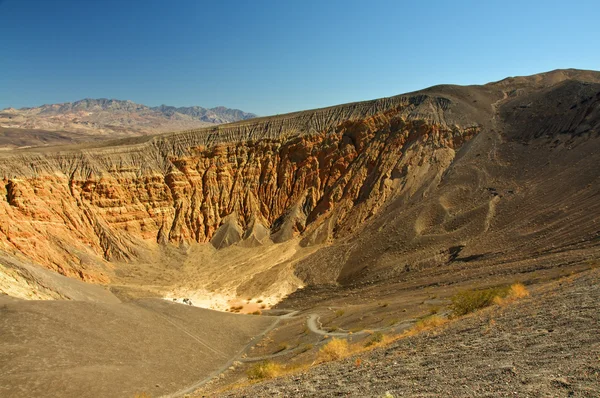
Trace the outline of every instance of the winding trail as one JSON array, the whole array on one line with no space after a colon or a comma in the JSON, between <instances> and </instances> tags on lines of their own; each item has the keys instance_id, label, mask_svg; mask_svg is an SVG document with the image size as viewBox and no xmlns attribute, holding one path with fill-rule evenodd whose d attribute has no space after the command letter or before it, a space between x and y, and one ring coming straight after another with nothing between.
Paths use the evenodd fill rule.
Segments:
<instances>
[{"instance_id":1,"label":"winding trail","mask_svg":"<svg viewBox=\"0 0 600 398\"><path fill-rule=\"evenodd\" d=\"M299 346L292 349L287 349L277 353L256 357L243 357L251 348L257 344L270 332L274 329L284 320L294 318L299 311L292 311L284 315L277 316L275 321L261 333L252 338L250 342L240 349L229 361L219 368L215 370L202 379L191 385L183 388L171 394L162 396L165 398L177 398L193 392L228 369L235 362L249 363L263 361L282 356L288 355L303 349L304 347ZM413 326L417 319L410 319L398 324L391 326L354 332L329 332L323 329L320 320L320 315L316 313L312 313L307 316L306 325L309 330L313 333L324 336L346 338L353 336L370 334L374 332L392 331L396 333L402 332Z\"/></svg>"},{"instance_id":2,"label":"winding trail","mask_svg":"<svg viewBox=\"0 0 600 398\"><path fill-rule=\"evenodd\" d=\"M398 332L406 330L416 322L416 319L410 319L398 324L390 326L379 328L358 331L356 332L329 332L321 328L320 315L312 313L314 314L310 314L307 320L307 326L312 332L316 334L329 336L334 337L347 337L353 335L371 334L373 332L380 332L393 330L394 332Z\"/></svg>"},{"instance_id":3,"label":"winding trail","mask_svg":"<svg viewBox=\"0 0 600 398\"><path fill-rule=\"evenodd\" d=\"M236 361L240 361L241 357L253 346L259 342L262 338L276 327L277 327L282 320L291 318L299 311L293 311L279 317L267 328L261 333L252 338L250 342L240 349L229 361L219 368L209 374L204 378L191 385L170 394L162 396L165 398L173 398L180 397L193 392L200 387L229 368Z\"/></svg>"},{"instance_id":4,"label":"winding trail","mask_svg":"<svg viewBox=\"0 0 600 398\"><path fill-rule=\"evenodd\" d=\"M367 334L368 332L364 330L355 333L347 332L329 332L322 329L322 325L320 321L320 315L312 313L314 314L310 314L307 320L307 326L310 331L316 334L329 336L336 337L346 337L350 335L356 335Z\"/></svg>"}]
</instances>

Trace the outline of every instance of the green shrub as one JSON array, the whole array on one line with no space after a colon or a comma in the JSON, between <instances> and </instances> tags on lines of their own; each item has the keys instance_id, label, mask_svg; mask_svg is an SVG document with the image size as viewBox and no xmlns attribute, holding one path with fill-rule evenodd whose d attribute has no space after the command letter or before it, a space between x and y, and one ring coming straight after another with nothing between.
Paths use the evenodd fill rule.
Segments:
<instances>
[{"instance_id":1,"label":"green shrub","mask_svg":"<svg viewBox=\"0 0 600 398\"><path fill-rule=\"evenodd\" d=\"M462 291L454 295L451 299L452 303L451 308L455 316L461 316L475 311L482 308L492 305L497 297L503 298L507 296L510 291L510 286L501 286L480 290L470 290Z\"/></svg>"},{"instance_id":2,"label":"green shrub","mask_svg":"<svg viewBox=\"0 0 600 398\"><path fill-rule=\"evenodd\" d=\"M384 338L383 332L382 334L380 331L373 333L365 344L365 347L368 347L382 342Z\"/></svg>"}]
</instances>

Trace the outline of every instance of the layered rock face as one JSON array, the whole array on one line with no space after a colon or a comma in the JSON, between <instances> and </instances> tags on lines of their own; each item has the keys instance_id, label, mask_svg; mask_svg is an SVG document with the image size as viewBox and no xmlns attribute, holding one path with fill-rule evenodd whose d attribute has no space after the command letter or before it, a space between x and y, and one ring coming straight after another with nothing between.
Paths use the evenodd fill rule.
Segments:
<instances>
[{"instance_id":1,"label":"layered rock face","mask_svg":"<svg viewBox=\"0 0 600 398\"><path fill-rule=\"evenodd\" d=\"M1 164L4 181L1 188L0 246L3 251L24 256L63 274L91 281L107 281L104 270L110 261L136 261L141 249L160 244L184 244L213 241L215 247L224 247L244 238L253 245L264 243L265 239L280 243L304 233L304 244L323 243L335 237L342 223L351 228L374 214L394 188L403 185L412 190L439 177L452 160L456 149L476 134L480 126L472 122L462 125L448 120L447 113L452 107L451 100L435 96L417 95L362 103L215 128L161 136L145 142L124 142L101 148L72 148L47 152L25 151L5 156ZM423 108L430 110L424 118Z\"/></svg>"},{"instance_id":2,"label":"layered rock face","mask_svg":"<svg viewBox=\"0 0 600 398\"><path fill-rule=\"evenodd\" d=\"M234 244L243 248L296 240L303 247L333 244L302 262L295 271L307 283L368 280L380 271L380 280L416 268L436 267L446 264L451 247L468 247L476 257L499 251L491 244L505 245L518 234L511 228L521 215L520 205L530 206L531 223L547 216L537 211L570 202L567 190L575 186L571 177L561 181L564 195L552 196L549 187L554 174L550 159L579 159L581 152L569 152L576 142L579 151L596 146L598 105L597 72L558 71L533 77L510 79L484 86L440 86L401 96L151 137L140 137L100 144L24 150L0 154L0 250L14 258L23 257L52 270L87 281L107 282L121 262L144 264L164 248L210 243L219 250ZM579 182L594 192L596 174L591 171ZM571 161L559 166L565 175L578 174ZM549 240L535 250L542 251L553 245ZM532 166L539 173L523 173ZM505 261L497 257L494 264Z\"/></svg>"}]
</instances>

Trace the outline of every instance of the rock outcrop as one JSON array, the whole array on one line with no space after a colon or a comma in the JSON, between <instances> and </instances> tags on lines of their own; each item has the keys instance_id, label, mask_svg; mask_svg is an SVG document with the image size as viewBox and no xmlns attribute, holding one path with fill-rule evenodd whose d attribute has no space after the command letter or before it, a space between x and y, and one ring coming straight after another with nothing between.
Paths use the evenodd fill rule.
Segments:
<instances>
[{"instance_id":1,"label":"rock outcrop","mask_svg":"<svg viewBox=\"0 0 600 398\"><path fill-rule=\"evenodd\" d=\"M24 256L62 274L90 281L107 281L107 272L115 262L135 262L156 246L212 242L217 249L233 244L255 246L271 241L278 243L297 237L306 246L327 243L338 237L348 236L380 211L393 198L424 198L436 188L453 163L459 149L480 132L496 128L496 107L511 91L505 81L491 85L466 87L442 86L407 95L267 118L260 118L219 126L149 137L140 137L100 144L14 151L0 155L0 175L4 181L0 190L0 250L16 256ZM527 90L540 90L530 85Z\"/></svg>"}]
</instances>

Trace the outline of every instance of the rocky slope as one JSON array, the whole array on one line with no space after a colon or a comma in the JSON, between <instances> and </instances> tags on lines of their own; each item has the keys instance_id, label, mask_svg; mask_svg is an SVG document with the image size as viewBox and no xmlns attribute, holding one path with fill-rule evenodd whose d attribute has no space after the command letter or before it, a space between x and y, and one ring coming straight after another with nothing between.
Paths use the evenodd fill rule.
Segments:
<instances>
[{"instance_id":1,"label":"rocky slope","mask_svg":"<svg viewBox=\"0 0 600 398\"><path fill-rule=\"evenodd\" d=\"M307 283L368 283L422 269L431 269L446 264L451 256L479 259L491 267L546 251L560 252L554 235L562 234L563 245L594 245L597 239L598 189L596 165L600 115L600 73L569 70L501 81L483 86L440 86L400 96L151 137L142 137L104 143L54 148L22 150L1 154L0 169L4 182L0 190L0 250L15 258L23 257L62 274L90 281L108 282L121 262L144 264L171 245L185 248L208 242L221 249L233 244L248 247L297 240L301 247L323 247L289 269ZM506 247L519 247L524 241L531 245L510 253Z\"/></svg>"},{"instance_id":2,"label":"rocky slope","mask_svg":"<svg viewBox=\"0 0 600 398\"><path fill-rule=\"evenodd\" d=\"M437 396L470 397L476 396L497 397L519 396L532 397L596 397L600 392L600 367L597 360L600 353L600 326L597 305L600 295L600 275L596 270L536 289L531 297L506 307L497 307L452 322L447 326L400 340L386 347L353 356L342 361L322 364L304 372L233 390L197 392L194 397L220 396L225 397L319 397L338 396L361 397L428 397Z\"/></svg>"},{"instance_id":3,"label":"rocky slope","mask_svg":"<svg viewBox=\"0 0 600 398\"><path fill-rule=\"evenodd\" d=\"M164 105L156 107L150 107L129 101L109 99L84 99L73 103L51 104L38 107L17 109L10 108L0 111L0 147L11 148L27 146L51 145L115 138L154 134L162 132L182 130L249 119L257 116L240 110L223 107L208 109L197 106L187 107L176 107Z\"/></svg>"}]
</instances>

